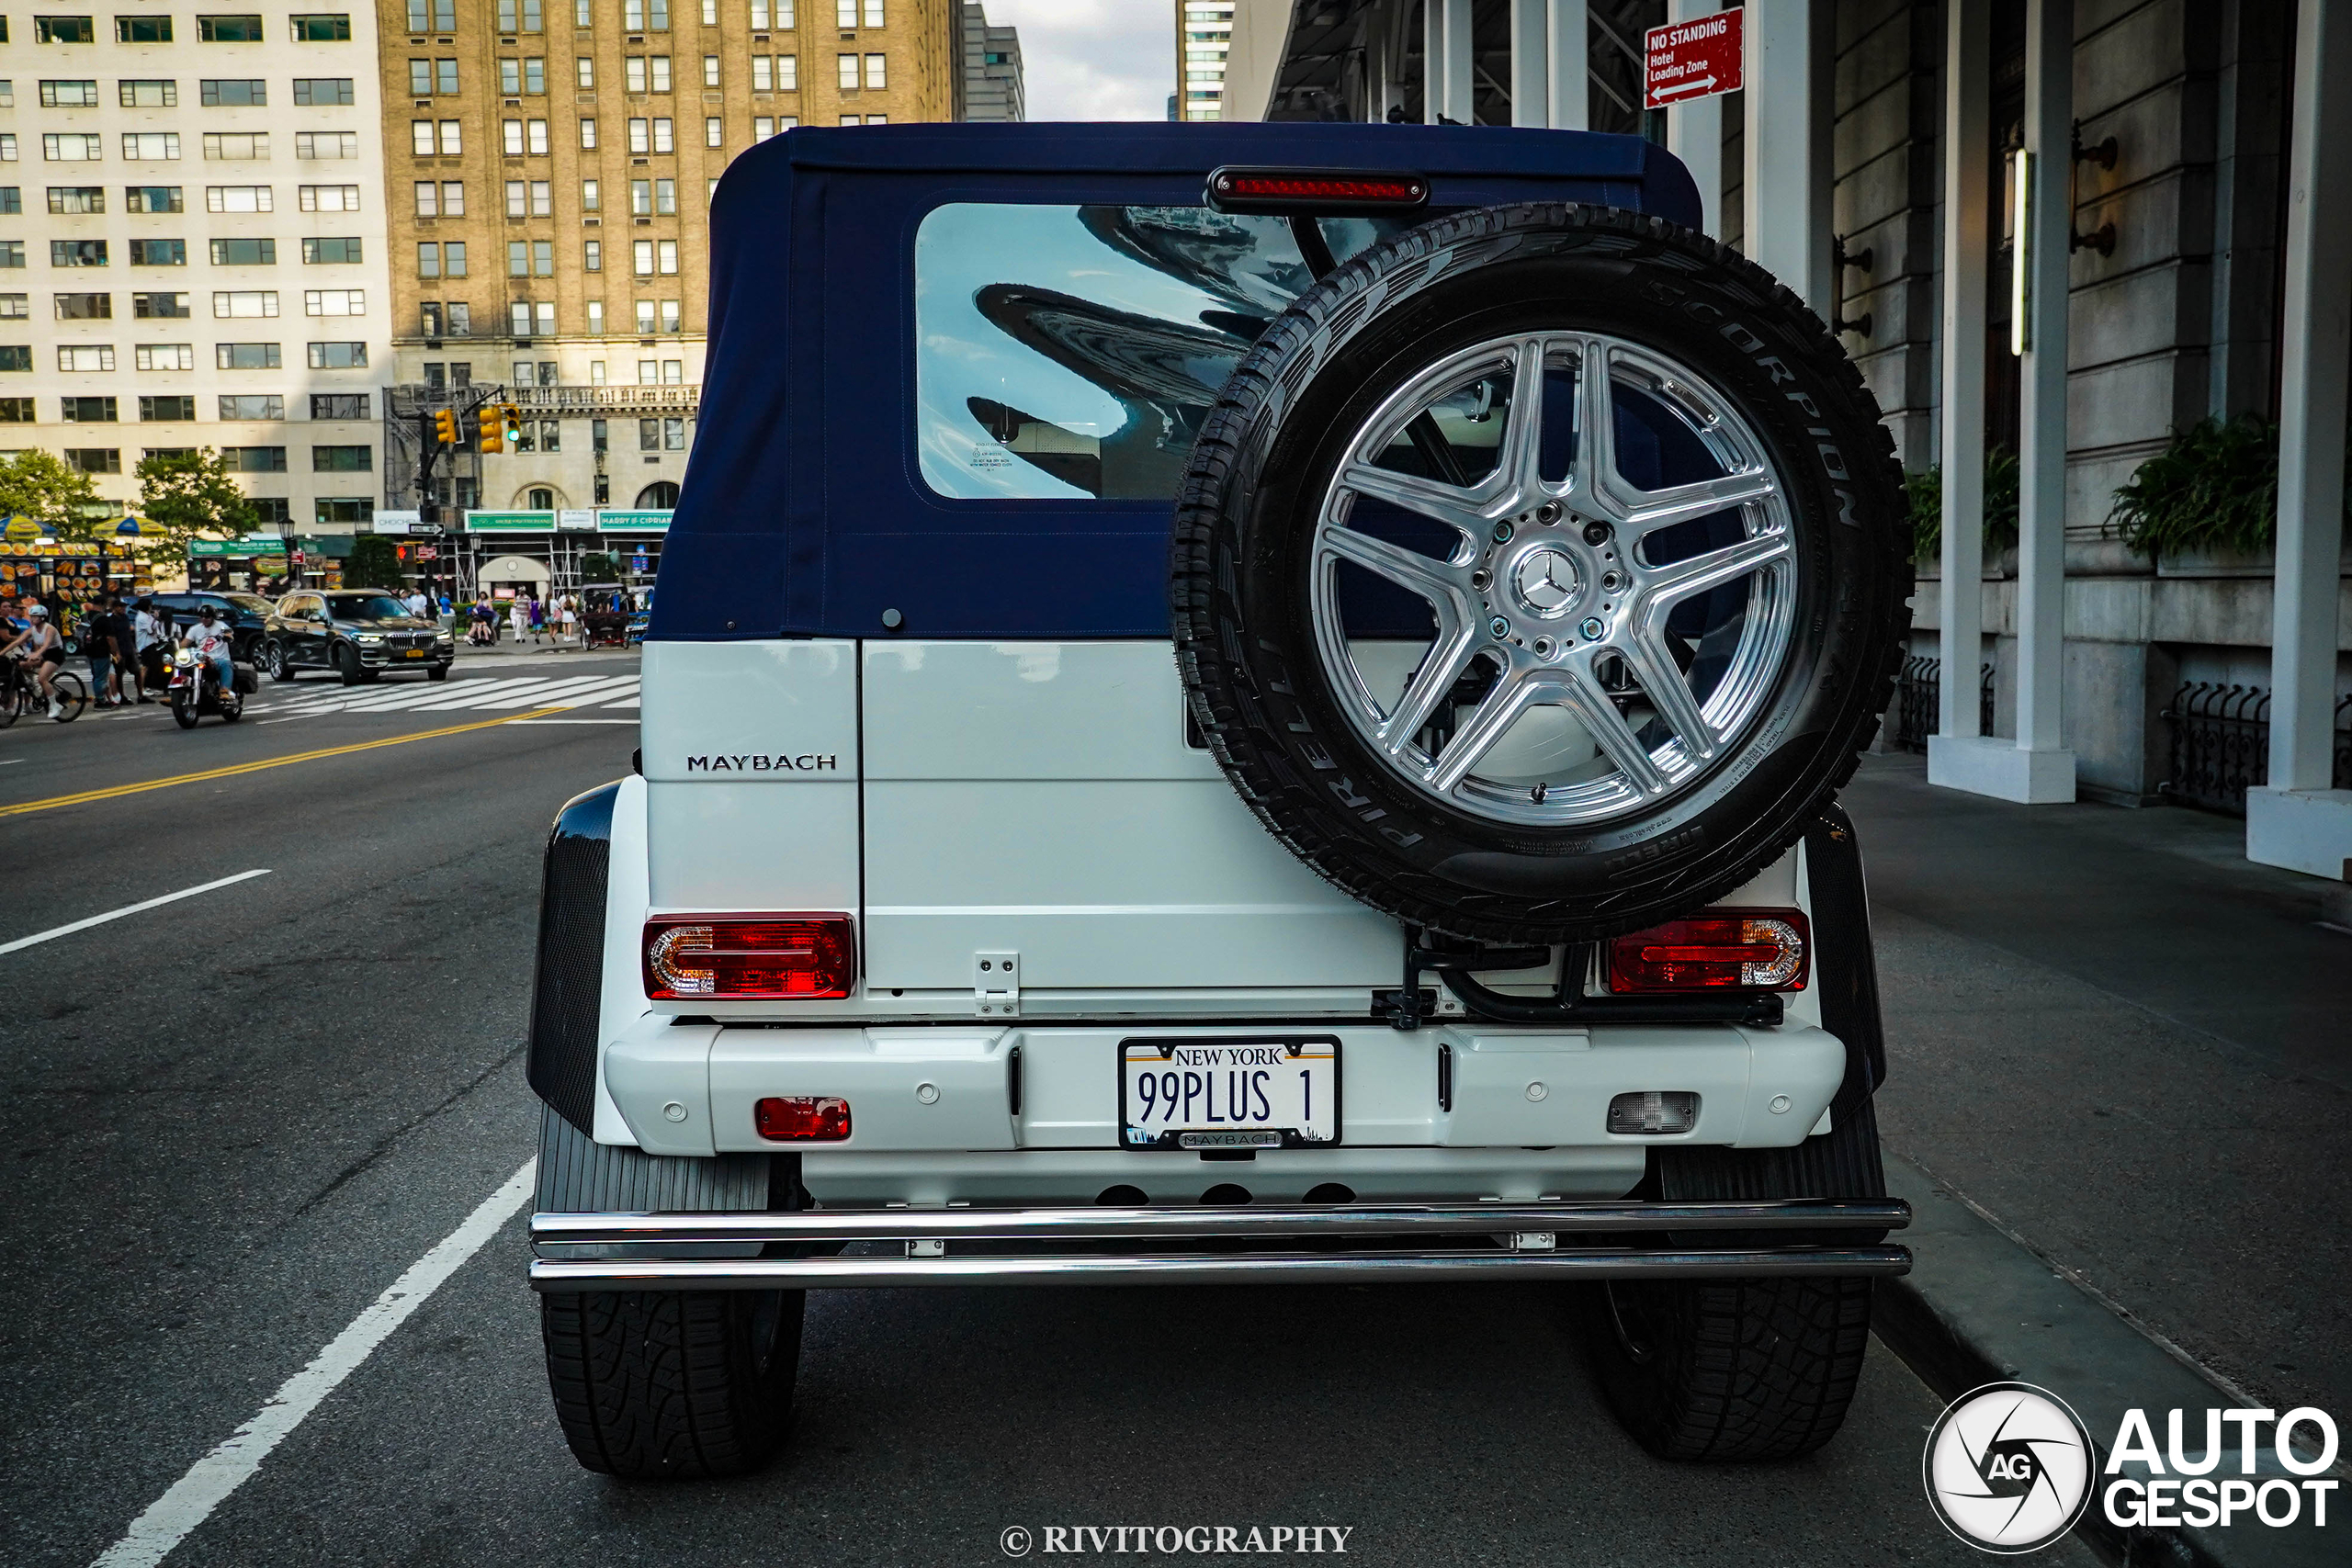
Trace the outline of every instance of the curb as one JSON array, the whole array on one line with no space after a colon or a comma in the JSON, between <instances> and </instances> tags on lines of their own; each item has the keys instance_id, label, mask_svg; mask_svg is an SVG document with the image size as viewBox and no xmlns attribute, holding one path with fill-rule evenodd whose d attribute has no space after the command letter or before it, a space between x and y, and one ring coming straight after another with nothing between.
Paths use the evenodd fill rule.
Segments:
<instances>
[{"instance_id":1,"label":"curb","mask_svg":"<svg viewBox=\"0 0 2352 1568\"><path fill-rule=\"evenodd\" d=\"M2126 1409L2146 1410L2159 1445L2165 1439L2165 1411L2239 1407L2244 1400L2152 1339L1980 1215L1948 1188L1891 1151L1884 1163L1888 1194L1910 1201L1915 1218L1905 1240L1915 1249L1913 1272L1879 1281L1872 1325L1880 1338L1944 1400L1992 1381L2021 1381L2049 1389L2072 1405L2093 1434L2100 1465ZM2342 1532L2352 1533L2352 1487L2333 1494L2329 1527L2313 1529L2305 1515L2293 1526L2271 1529L2247 1518L2232 1528L2114 1526L2094 1499L2075 1530L2112 1562L2207 1568L2338 1568L2347 1560ZM2201 1441L2198 1415L2185 1416L2193 1442ZM2258 1473L2280 1476L2274 1457Z\"/></svg>"}]
</instances>

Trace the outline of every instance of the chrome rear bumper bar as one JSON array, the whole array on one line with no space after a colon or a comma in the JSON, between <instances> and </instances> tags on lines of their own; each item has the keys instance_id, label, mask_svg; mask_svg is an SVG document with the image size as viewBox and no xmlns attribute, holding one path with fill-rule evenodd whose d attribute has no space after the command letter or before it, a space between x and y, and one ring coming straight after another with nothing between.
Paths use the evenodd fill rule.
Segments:
<instances>
[{"instance_id":1,"label":"chrome rear bumper bar","mask_svg":"<svg viewBox=\"0 0 2352 1568\"><path fill-rule=\"evenodd\" d=\"M531 1284L539 1291L735 1290L917 1285L1419 1281L1427 1280L1902 1274L1911 1267L1908 1250L1898 1246L1821 1246L1821 1232L1899 1230L1909 1223L1909 1205L1896 1199L1763 1202L1573 1202L1213 1208L905 1209L748 1213L535 1214ZM1786 1247L1758 1247L1751 1234L1716 1249L1658 1235L1712 1231L1805 1233ZM1268 1250L1187 1249L1185 1243L1228 1244L1238 1239L1275 1243ZM1414 1244L1433 1237L1491 1239L1436 1251ZM1089 1244L1071 1251L1053 1250L1059 1242ZM758 1256L790 1249L816 1256ZM1573 1237L1604 1244L1567 1247Z\"/></svg>"}]
</instances>

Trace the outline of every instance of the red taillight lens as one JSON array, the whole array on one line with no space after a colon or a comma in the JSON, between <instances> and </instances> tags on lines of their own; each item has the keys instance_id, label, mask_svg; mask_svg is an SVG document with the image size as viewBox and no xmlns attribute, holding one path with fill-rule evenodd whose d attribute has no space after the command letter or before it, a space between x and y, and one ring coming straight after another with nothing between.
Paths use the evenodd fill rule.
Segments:
<instances>
[{"instance_id":1,"label":"red taillight lens","mask_svg":"<svg viewBox=\"0 0 2352 1568\"><path fill-rule=\"evenodd\" d=\"M769 1097L755 1102L755 1127L762 1137L777 1141L814 1142L845 1141L851 1134L851 1110L847 1100L829 1097Z\"/></svg>"},{"instance_id":2,"label":"red taillight lens","mask_svg":"<svg viewBox=\"0 0 2352 1568\"><path fill-rule=\"evenodd\" d=\"M1418 207L1427 200L1430 187L1426 178L1416 175L1377 172L1227 168L1213 170L1207 184L1211 204L1222 210L1240 212L1346 212Z\"/></svg>"},{"instance_id":3,"label":"red taillight lens","mask_svg":"<svg viewBox=\"0 0 2352 1568\"><path fill-rule=\"evenodd\" d=\"M786 915L674 916L648 919L643 931L643 972L647 997L651 999L808 999L847 997L855 975L854 928L849 915Z\"/></svg>"},{"instance_id":4,"label":"red taillight lens","mask_svg":"<svg viewBox=\"0 0 2352 1568\"><path fill-rule=\"evenodd\" d=\"M1612 940L1609 945L1607 981L1611 993L1726 988L1766 991L1802 989L1807 977L1809 936L1807 918L1795 908L1712 911Z\"/></svg>"}]
</instances>

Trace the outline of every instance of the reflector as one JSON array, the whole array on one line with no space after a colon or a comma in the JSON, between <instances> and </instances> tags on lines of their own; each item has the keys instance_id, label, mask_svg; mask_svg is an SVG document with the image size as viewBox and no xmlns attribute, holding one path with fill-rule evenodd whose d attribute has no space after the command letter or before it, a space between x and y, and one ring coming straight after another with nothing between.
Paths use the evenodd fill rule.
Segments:
<instances>
[{"instance_id":1,"label":"reflector","mask_svg":"<svg viewBox=\"0 0 2352 1568\"><path fill-rule=\"evenodd\" d=\"M759 1100L755 1106L755 1127L761 1136L776 1141L844 1141L851 1134L851 1110L847 1100L831 1097L771 1097Z\"/></svg>"},{"instance_id":2,"label":"reflector","mask_svg":"<svg viewBox=\"0 0 2352 1568\"><path fill-rule=\"evenodd\" d=\"M856 973L853 921L846 914L670 915L648 919L643 931L643 973L647 998L656 1000L704 998L717 999L811 999L847 997Z\"/></svg>"},{"instance_id":3,"label":"reflector","mask_svg":"<svg viewBox=\"0 0 2352 1568\"><path fill-rule=\"evenodd\" d=\"M1804 914L1796 909L1712 910L1611 941L1608 952L1607 984L1612 994L1699 989L1793 990L1804 987L1807 969L1808 924Z\"/></svg>"},{"instance_id":4,"label":"reflector","mask_svg":"<svg viewBox=\"0 0 2352 1568\"><path fill-rule=\"evenodd\" d=\"M1607 1130L1616 1134L1677 1134L1689 1132L1695 1126L1700 1104L1699 1094L1681 1091L1640 1091L1614 1095L1608 1109Z\"/></svg>"}]
</instances>

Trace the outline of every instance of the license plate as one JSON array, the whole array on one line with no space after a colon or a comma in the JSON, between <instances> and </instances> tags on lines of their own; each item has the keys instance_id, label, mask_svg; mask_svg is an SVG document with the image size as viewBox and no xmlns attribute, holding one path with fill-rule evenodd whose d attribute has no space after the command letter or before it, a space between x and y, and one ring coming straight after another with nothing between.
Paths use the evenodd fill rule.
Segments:
<instances>
[{"instance_id":1,"label":"license plate","mask_svg":"<svg viewBox=\"0 0 2352 1568\"><path fill-rule=\"evenodd\" d=\"M1340 1140L1340 1042L1333 1036L1129 1039L1120 1045L1119 1079L1123 1144L1129 1148L1245 1149L1335 1145Z\"/></svg>"},{"instance_id":2,"label":"license plate","mask_svg":"<svg viewBox=\"0 0 2352 1568\"><path fill-rule=\"evenodd\" d=\"M417 659L425 656L423 649L413 649L404 651L403 658Z\"/></svg>"}]
</instances>

